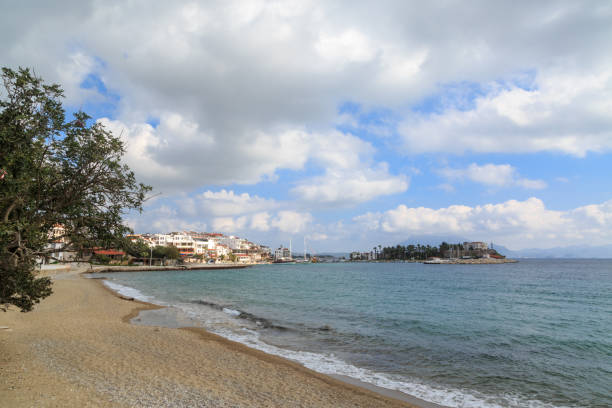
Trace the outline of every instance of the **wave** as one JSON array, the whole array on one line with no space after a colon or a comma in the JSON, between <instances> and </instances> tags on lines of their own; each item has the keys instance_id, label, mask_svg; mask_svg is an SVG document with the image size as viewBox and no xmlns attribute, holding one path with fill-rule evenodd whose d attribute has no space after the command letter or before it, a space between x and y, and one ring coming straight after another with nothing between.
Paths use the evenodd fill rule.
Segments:
<instances>
[{"instance_id":1,"label":"wave","mask_svg":"<svg viewBox=\"0 0 612 408\"><path fill-rule=\"evenodd\" d=\"M325 374L343 375L384 388L398 391L434 403L449 407L476 408L507 408L511 407L546 408L565 408L535 400L527 400L520 396L511 393L500 396L490 396L468 390L461 390L442 387L423 383L418 380L373 371L368 369L355 366L338 358L333 354L329 354L290 350L274 346L260 340L258 332L251 330L244 330L240 332L212 328L210 331L229 339L270 354L276 355L297 362L310 369Z\"/></svg>"},{"instance_id":2,"label":"wave","mask_svg":"<svg viewBox=\"0 0 612 408\"><path fill-rule=\"evenodd\" d=\"M107 279L103 280L104 285L123 296L146 302L150 302L153 298L145 295L137 289L119 284L110 280Z\"/></svg>"},{"instance_id":3,"label":"wave","mask_svg":"<svg viewBox=\"0 0 612 408\"><path fill-rule=\"evenodd\" d=\"M204 300L195 300L188 303L168 303L143 294L137 289L106 280L104 284L122 295L145 301L178 308L188 315L197 319L204 324L204 328L227 339L241 343L252 348L297 362L308 368L321 373L346 376L387 389L399 391L426 401L449 407L476 408L512 408L517 407L540 408L567 408L550 404L535 400L528 400L519 395L510 393L496 396L482 394L472 390L448 388L440 385L428 384L417 379L375 371L353 365L331 354L294 350L278 347L262 341L258 329L265 328L288 330L288 328L277 325L264 318L224 305ZM193 305L204 306L217 312L219 316L225 316L221 325L218 319L207 319L206 314L194 309ZM255 329L239 324L241 319L255 324ZM316 330L327 331L333 330L328 326L324 326ZM233 321L239 323L229 325L224 322Z\"/></svg>"},{"instance_id":4,"label":"wave","mask_svg":"<svg viewBox=\"0 0 612 408\"><path fill-rule=\"evenodd\" d=\"M275 324L267 319L257 316L248 312L243 311L234 309L215 303L203 300L196 300L192 302L194 303L210 307L216 310L222 311L227 314L234 317L247 320L253 322L257 327L266 329L289 330L287 327Z\"/></svg>"}]
</instances>

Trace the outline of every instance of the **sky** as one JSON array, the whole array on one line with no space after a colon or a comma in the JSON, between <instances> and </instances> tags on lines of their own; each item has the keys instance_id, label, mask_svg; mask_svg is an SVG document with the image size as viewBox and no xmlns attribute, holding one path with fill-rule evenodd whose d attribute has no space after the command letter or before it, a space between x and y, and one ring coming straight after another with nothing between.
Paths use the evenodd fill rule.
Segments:
<instances>
[{"instance_id":1,"label":"sky","mask_svg":"<svg viewBox=\"0 0 612 408\"><path fill-rule=\"evenodd\" d=\"M0 0L0 66L32 68L41 78L64 86L67 112L83 110L123 139L127 149L124 159L140 181L153 186L155 196L147 201L143 213L127 213L124 220L137 232L204 231L236 235L274 247L292 241L298 251L306 238L309 252L365 250L434 236L496 243L513 249L612 244L612 2L608 1L310 1L60 1L56 2Z\"/></svg>"}]
</instances>

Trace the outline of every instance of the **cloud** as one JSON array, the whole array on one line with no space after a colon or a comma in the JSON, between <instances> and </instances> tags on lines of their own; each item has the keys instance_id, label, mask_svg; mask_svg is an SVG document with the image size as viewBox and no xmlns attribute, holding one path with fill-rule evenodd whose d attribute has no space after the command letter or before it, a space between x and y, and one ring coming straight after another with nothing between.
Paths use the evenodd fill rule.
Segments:
<instances>
[{"instance_id":1,"label":"cloud","mask_svg":"<svg viewBox=\"0 0 612 408\"><path fill-rule=\"evenodd\" d=\"M313 241L324 241L328 239L329 237L329 235L324 233L317 232L313 232L313 233L307 235L306 238L307 239Z\"/></svg>"},{"instance_id":2,"label":"cloud","mask_svg":"<svg viewBox=\"0 0 612 408\"><path fill-rule=\"evenodd\" d=\"M488 186L497 188L516 186L529 189L541 189L546 188L547 184L541 180L533 180L519 177L516 168L508 164L502 164L498 165L489 163L490 164L480 165L473 163L466 168L462 169L445 168L438 171L442 176L450 180L468 180ZM440 186L446 190L448 185Z\"/></svg>"},{"instance_id":3,"label":"cloud","mask_svg":"<svg viewBox=\"0 0 612 408\"><path fill-rule=\"evenodd\" d=\"M231 234L241 231L243 231L247 224L248 220L246 216L240 217L218 217L214 219L212 225L214 231L218 231Z\"/></svg>"},{"instance_id":4,"label":"cloud","mask_svg":"<svg viewBox=\"0 0 612 408\"><path fill-rule=\"evenodd\" d=\"M276 133L252 132L245 136L238 144L236 140L217 138L201 129L198 124L177 113L163 113L159 119L159 124L155 127L147 123L138 123L128 124L121 121L103 118L98 121L115 134L120 135L126 144L127 150L124 159L136 173L139 179L165 192L189 191L201 185L220 185L236 183L251 184L275 178L275 172L280 169L300 170L309 158L309 134L300 130L280 130Z\"/></svg>"},{"instance_id":5,"label":"cloud","mask_svg":"<svg viewBox=\"0 0 612 408\"><path fill-rule=\"evenodd\" d=\"M509 2L450 2L443 7L431 2L386 1L373 8L371 2L355 1L345 8L331 2L293 1L288 2L228 0L217 4L197 2L65 0L60 7L50 2L15 2L0 15L0 56L4 65L33 67L45 80L63 83L71 108L108 103L108 97L82 83L93 76L115 97L101 122L127 143L126 161L140 179L164 193L160 201L171 208L174 214L152 213L141 228L177 229L186 224L241 229L271 233L316 227L316 210L345 206L407 191L410 180L392 159L381 154L392 151L406 154L488 152L518 153L553 152L579 157L612 151L612 59L606 50L612 37L612 5L607 1L593 1L587 7L572 0L527 3L517 7ZM272 182L291 173L279 183L291 191L292 203L234 193L228 186ZM494 168L499 177L492 180L464 169L460 179L495 186L495 180L530 189L545 187L542 181L523 178L514 169ZM369 225L385 226L394 235L394 222L372 215ZM348 103L360 106L364 114L357 118L341 110ZM280 211L303 211L301 217L292 217ZM437 96L442 102L431 110L430 101ZM376 122L368 112L384 112ZM339 235L330 229L323 232L331 239ZM342 230L350 240L351 232L346 224ZM304 226L298 220L310 218Z\"/></svg>"},{"instance_id":6,"label":"cloud","mask_svg":"<svg viewBox=\"0 0 612 408\"><path fill-rule=\"evenodd\" d=\"M314 217L308 212L293 210L294 204L287 201L278 201L245 193L237 193L232 190L222 189L218 191L209 190L196 194L181 194L177 196L165 198L159 198L147 204L145 210L142 214L131 213L127 218L131 227L140 231L151 231L151 227L158 231L173 231L187 229L196 229L204 231L209 227L211 232L237 233L258 232L307 233L313 226Z\"/></svg>"},{"instance_id":7,"label":"cloud","mask_svg":"<svg viewBox=\"0 0 612 408\"><path fill-rule=\"evenodd\" d=\"M145 123L129 126L121 122L103 118L98 121L114 133L121 135L127 146L127 152L124 158L142 181L152 185L166 193L189 190L205 184L256 183L264 179L273 180L278 169L300 170L310 161L316 167L323 168L326 175L302 180L291 191L302 200L323 205L339 206L364 202L376 197L405 191L408 187L407 176L396 176L389 174L387 165L383 162L376 164L371 158L375 150L371 145L355 136L335 131L327 133L310 133L300 130L286 130L270 134L255 132L250 139L237 146L219 140L200 130L199 126L178 114L162 114L157 128ZM274 208L274 203L243 195L239 197L224 191L217 193L207 192L196 198L198 211L210 211L215 215L230 215L246 211L243 206L253 206L253 211ZM191 212L197 210L192 203ZM191 204L183 201L184 206Z\"/></svg>"},{"instance_id":8,"label":"cloud","mask_svg":"<svg viewBox=\"0 0 612 408\"><path fill-rule=\"evenodd\" d=\"M307 226L313 221L313 217L308 213L303 213L292 211L280 211L275 218L271 220L271 225L276 228L280 231L290 233L299 233L305 231Z\"/></svg>"},{"instance_id":9,"label":"cloud","mask_svg":"<svg viewBox=\"0 0 612 408\"><path fill-rule=\"evenodd\" d=\"M409 178L404 175L393 175L389 173L388 166L385 162L373 163L372 156L375 151L372 145L352 135L333 131L331 134L320 134L313 137L311 141L313 152L312 161L325 169L324 175L300 180L291 190L294 195L311 206L349 206L368 201L376 197L398 193L406 191L409 185Z\"/></svg>"},{"instance_id":10,"label":"cloud","mask_svg":"<svg viewBox=\"0 0 612 408\"><path fill-rule=\"evenodd\" d=\"M589 152L612 152L612 118L609 114L612 104L612 70L609 65L587 73L560 73L555 70L539 72L531 90L514 85L506 87L490 83L487 95L476 98L474 108L466 110L450 107L442 112L426 116L410 116L399 127L399 132L404 140L406 151L412 154L427 152L452 152L459 153L467 151L482 153L501 152L508 153L559 152L582 158Z\"/></svg>"},{"instance_id":11,"label":"cloud","mask_svg":"<svg viewBox=\"0 0 612 408\"><path fill-rule=\"evenodd\" d=\"M270 226L269 222L270 218L270 214L267 212L262 212L253 215L251 219L250 228L254 230L265 231L270 230Z\"/></svg>"},{"instance_id":12,"label":"cloud","mask_svg":"<svg viewBox=\"0 0 612 408\"><path fill-rule=\"evenodd\" d=\"M368 37L359 31L352 29L348 29L339 34L320 33L318 38L314 45L314 47L318 55L336 65L345 63L366 62L372 60L375 56L376 49Z\"/></svg>"},{"instance_id":13,"label":"cloud","mask_svg":"<svg viewBox=\"0 0 612 408\"><path fill-rule=\"evenodd\" d=\"M455 205L438 209L400 205L393 209L379 213L366 213L353 219L357 226L372 232L380 232L399 237L430 235L443 235L464 236L474 240L493 241L518 249L533 247L541 248L587 242L594 245L612 243L612 201L579 207L571 210L563 211L547 209L541 199L530 198L524 201L511 200L497 204L489 204L473 206Z\"/></svg>"},{"instance_id":14,"label":"cloud","mask_svg":"<svg viewBox=\"0 0 612 408\"><path fill-rule=\"evenodd\" d=\"M187 200L196 206L200 215L211 216L224 216L239 215L277 208L280 205L274 200L261 198L255 195L252 196L247 193L235 194L233 190L228 191L224 189L214 192L209 190L197 195L194 198Z\"/></svg>"},{"instance_id":15,"label":"cloud","mask_svg":"<svg viewBox=\"0 0 612 408\"><path fill-rule=\"evenodd\" d=\"M391 176L385 167L377 170L369 169L357 169L347 172L332 170L328 170L324 176L318 177L300 182L300 184L291 190L303 200L321 205L348 206L368 201L379 196L398 193L406 191L409 185L408 178L404 176Z\"/></svg>"},{"instance_id":16,"label":"cloud","mask_svg":"<svg viewBox=\"0 0 612 408\"><path fill-rule=\"evenodd\" d=\"M294 211L284 210L278 212L273 216L267 212L263 212L250 215L245 215L237 217L215 217L212 221L212 226L214 231L220 231L226 233L241 233L249 231L268 231L273 230L291 234L304 233L313 221L312 215L308 213L303 213Z\"/></svg>"},{"instance_id":17,"label":"cloud","mask_svg":"<svg viewBox=\"0 0 612 408\"><path fill-rule=\"evenodd\" d=\"M126 219L128 226L138 232L166 232L188 230L207 231L208 225L200 220L191 220L185 217L176 209L168 205L163 204L153 208L147 208L144 215L136 214L129 215Z\"/></svg>"},{"instance_id":18,"label":"cloud","mask_svg":"<svg viewBox=\"0 0 612 408\"><path fill-rule=\"evenodd\" d=\"M1 27L0 54L5 65L34 67L46 79L63 83L76 107L95 92L78 86L88 74L96 74L106 87L120 94L115 116L106 122L119 132L122 128L131 150L129 162L141 177L161 190L187 190L208 184L254 183L275 177L280 169L300 170L317 155L310 142L313 134L324 133L334 139L340 136L332 133L338 106L349 100L406 114L406 110L438 90L438 85L466 81L487 85L525 70L536 71L536 88L498 87L479 99L473 112L450 110L441 115L408 117L400 128L408 152L445 151L559 151L580 156L589 151L610 150L610 60L604 50L612 34L609 3L602 2L579 8L572 0L550 3L534 2L518 9L512 5L485 2L468 7L456 2L441 9L433 4L390 1L374 8L367 2L354 2L345 9L327 3L231 1L215 6L202 3L86 1L64 3L65 7L43 4L21 3L4 10ZM156 128L145 125L152 116L161 122ZM428 21L437 21L435 33Z\"/></svg>"}]
</instances>

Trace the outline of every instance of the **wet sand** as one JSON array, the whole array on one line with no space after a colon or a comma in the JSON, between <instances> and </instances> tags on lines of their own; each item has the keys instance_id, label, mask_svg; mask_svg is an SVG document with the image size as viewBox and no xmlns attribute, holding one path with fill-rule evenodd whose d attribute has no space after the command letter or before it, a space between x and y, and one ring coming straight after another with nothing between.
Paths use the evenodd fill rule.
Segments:
<instances>
[{"instance_id":1,"label":"wet sand","mask_svg":"<svg viewBox=\"0 0 612 408\"><path fill-rule=\"evenodd\" d=\"M258 351L207 332L199 328L175 328L135 325L128 323L141 310L152 310L158 306L118 298L98 280L84 278L73 272L54 275L54 293L29 313L20 313L14 310L0 314L0 373L0 400L3 406L18 407L142 407L406 407L417 406L399 399L403 394L383 394L312 371L294 362Z\"/></svg>"}]
</instances>

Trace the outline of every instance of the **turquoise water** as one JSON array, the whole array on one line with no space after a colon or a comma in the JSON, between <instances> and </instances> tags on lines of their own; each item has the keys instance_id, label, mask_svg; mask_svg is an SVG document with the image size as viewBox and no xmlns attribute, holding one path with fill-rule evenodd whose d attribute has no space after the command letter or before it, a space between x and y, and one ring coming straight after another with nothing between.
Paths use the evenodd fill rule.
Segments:
<instances>
[{"instance_id":1,"label":"turquoise water","mask_svg":"<svg viewBox=\"0 0 612 408\"><path fill-rule=\"evenodd\" d=\"M248 345L293 359L320 372L347 375L388 388L397 389L432 402L459 407L612 407L612 260L526 260L515 264L491 265L428 265L408 263L354 263L287 265L265 265L235 270L126 273L106 274L111 283L150 301L176 307L191 318L195 324Z\"/></svg>"}]
</instances>

